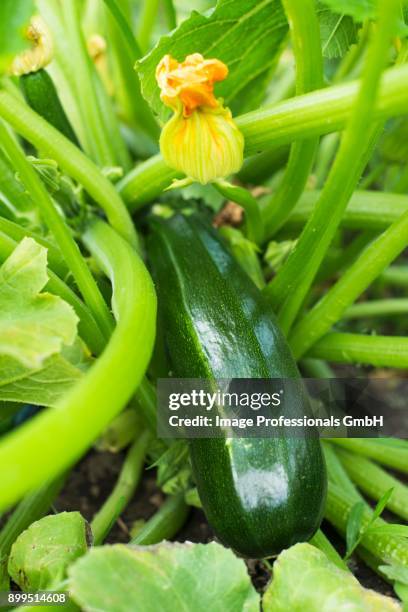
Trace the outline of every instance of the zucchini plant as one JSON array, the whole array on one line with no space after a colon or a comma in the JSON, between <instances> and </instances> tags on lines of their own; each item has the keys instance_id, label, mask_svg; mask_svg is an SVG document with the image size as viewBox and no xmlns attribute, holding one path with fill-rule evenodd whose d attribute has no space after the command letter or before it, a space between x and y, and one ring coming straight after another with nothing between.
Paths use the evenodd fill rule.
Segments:
<instances>
[{"instance_id":1,"label":"zucchini plant","mask_svg":"<svg viewBox=\"0 0 408 612\"><path fill-rule=\"evenodd\" d=\"M363 381L392 380L400 406L408 364L407 313L408 261L408 149L408 28L406 0L263 0L63 0L1 0L0 17L0 591L10 592L10 605L34 603L42 609L68 592L67 610L173 610L175 601L188 610L368 610L402 610L408 603L407 487L403 479L408 470L407 418L401 406L401 437L319 439L302 430L298 436L238 437L228 435L174 440L158 436L156 387L160 378L209 379L290 379L289 416L305 417L312 408L301 378L333 379L349 376ZM88 462L108 466L108 478L89 476ZM361 586L350 570L365 564L368 577ZM144 491L149 489L154 508L140 511ZM86 496L70 493L77 482Z\"/></svg>"}]
</instances>

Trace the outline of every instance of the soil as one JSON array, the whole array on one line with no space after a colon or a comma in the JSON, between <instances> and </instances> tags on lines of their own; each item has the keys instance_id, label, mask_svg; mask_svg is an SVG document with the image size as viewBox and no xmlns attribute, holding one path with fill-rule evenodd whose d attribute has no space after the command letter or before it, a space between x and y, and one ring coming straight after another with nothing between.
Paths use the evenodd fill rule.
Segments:
<instances>
[{"instance_id":1,"label":"soil","mask_svg":"<svg viewBox=\"0 0 408 612\"><path fill-rule=\"evenodd\" d=\"M53 505L56 512L78 510L89 522L100 507L112 489L119 473L124 455L102 452L90 451L75 468L70 475L65 486ZM131 527L135 521L148 519L157 511L164 499L163 495L157 487L155 470L146 470L134 498L113 527L106 541L108 543L129 542ZM186 523L175 539L181 542L208 542L215 538L206 520L204 513L198 509L193 508ZM350 563L352 571L364 586L393 597L392 588L355 556ZM249 574L256 589L260 592L264 590L271 576L269 569L260 561L250 560L246 562ZM344 555L344 543L330 525L323 523L323 530L339 551Z\"/></svg>"}]
</instances>

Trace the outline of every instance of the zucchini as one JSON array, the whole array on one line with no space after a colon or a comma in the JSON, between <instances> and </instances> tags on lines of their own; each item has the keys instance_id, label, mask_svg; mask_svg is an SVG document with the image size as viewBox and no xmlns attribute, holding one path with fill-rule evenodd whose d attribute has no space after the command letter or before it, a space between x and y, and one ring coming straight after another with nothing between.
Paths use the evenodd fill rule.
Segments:
<instances>
[{"instance_id":1,"label":"zucchini","mask_svg":"<svg viewBox=\"0 0 408 612\"><path fill-rule=\"evenodd\" d=\"M171 369L175 376L189 378L284 378L297 379L289 404L290 417L300 417L308 413L309 406L295 362L264 297L226 249L214 230L195 215L177 214L166 220L152 219L148 246L148 256L157 287L160 313ZM295 543L310 539L321 523L326 495L326 471L319 440L309 435L299 437L190 439L189 444L193 473L205 514L219 540L243 556L257 558L272 556Z\"/></svg>"},{"instance_id":2,"label":"zucchini","mask_svg":"<svg viewBox=\"0 0 408 612\"><path fill-rule=\"evenodd\" d=\"M63 108L54 84L50 76L45 69L42 68L37 71L20 76L20 85L25 98L29 106L77 146L80 146L76 135L69 121Z\"/></svg>"}]
</instances>

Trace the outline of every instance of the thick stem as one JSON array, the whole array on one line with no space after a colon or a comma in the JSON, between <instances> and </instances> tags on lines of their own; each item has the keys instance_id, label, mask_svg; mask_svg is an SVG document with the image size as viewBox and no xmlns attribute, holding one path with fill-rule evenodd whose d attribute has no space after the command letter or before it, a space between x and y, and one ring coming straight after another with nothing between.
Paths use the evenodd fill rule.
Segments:
<instances>
[{"instance_id":1,"label":"thick stem","mask_svg":"<svg viewBox=\"0 0 408 612\"><path fill-rule=\"evenodd\" d=\"M393 512L404 519L408 521L408 487L370 460L356 454L348 452L339 448L336 452L350 477L364 493L376 501L380 500L386 492L392 488L393 492L387 503L387 507Z\"/></svg>"},{"instance_id":2,"label":"thick stem","mask_svg":"<svg viewBox=\"0 0 408 612\"><path fill-rule=\"evenodd\" d=\"M348 439L342 438L331 439L332 442L348 450L374 460L384 465L408 474L408 442L404 440L383 439L366 439L352 438Z\"/></svg>"},{"instance_id":3,"label":"thick stem","mask_svg":"<svg viewBox=\"0 0 408 612\"><path fill-rule=\"evenodd\" d=\"M138 31L138 42L143 53L145 53L149 50L151 36L157 15L159 6L159 0L144 0L141 12Z\"/></svg>"},{"instance_id":4,"label":"thick stem","mask_svg":"<svg viewBox=\"0 0 408 612\"><path fill-rule=\"evenodd\" d=\"M91 253L112 281L113 291L112 307L117 321L117 325L103 353L86 374L56 406L52 411L44 411L2 439L0 446L0 462L2 466L2 486L0 490L0 509L5 509L22 497L26 492L55 477L70 466L91 444L125 405L141 381L150 359L155 335L156 299L152 282L143 263L132 248L106 224L98 220L84 233L84 240Z\"/></svg>"},{"instance_id":5,"label":"thick stem","mask_svg":"<svg viewBox=\"0 0 408 612\"><path fill-rule=\"evenodd\" d=\"M184 495L183 493L167 498L160 508L146 523L141 530L129 543L135 545L150 545L155 544L164 540L169 540L176 535L183 525L189 513L189 507L184 500Z\"/></svg>"},{"instance_id":6,"label":"thick stem","mask_svg":"<svg viewBox=\"0 0 408 612\"><path fill-rule=\"evenodd\" d=\"M377 230L382 231L408 211L408 198L407 196L384 192L366 191L355 191L348 204L340 223L341 227L352 229ZM296 229L306 224L313 211L316 204L320 197L321 191L306 191L301 197L297 205L291 214L284 228Z\"/></svg>"},{"instance_id":7,"label":"thick stem","mask_svg":"<svg viewBox=\"0 0 408 612\"><path fill-rule=\"evenodd\" d=\"M89 152L94 161L103 166L115 166L118 162L109 134L106 121L99 105L98 95L95 89L94 69L87 51L86 46L81 28L79 7L78 0L72 0L61 3L66 30L66 35L70 43L70 58L75 68L72 73L77 97L80 102L79 107L82 117L82 121L84 128L88 133L87 141L91 148Z\"/></svg>"},{"instance_id":8,"label":"thick stem","mask_svg":"<svg viewBox=\"0 0 408 612\"><path fill-rule=\"evenodd\" d=\"M408 311L408 298L391 298L389 299L373 300L371 301L358 303L351 306L344 312L342 318L345 319L358 319L370 317L385 317L397 315L407 315Z\"/></svg>"},{"instance_id":9,"label":"thick stem","mask_svg":"<svg viewBox=\"0 0 408 612\"><path fill-rule=\"evenodd\" d=\"M147 448L150 438L149 432L144 432L131 446L124 461L119 477L112 492L92 520L91 525L95 545L100 545L106 537L117 519L130 501L139 483L143 468Z\"/></svg>"},{"instance_id":10,"label":"thick stem","mask_svg":"<svg viewBox=\"0 0 408 612\"><path fill-rule=\"evenodd\" d=\"M293 252L268 288L268 294L278 311L278 317L285 332L289 331L303 303L336 232L347 204L358 182L378 136L378 126L372 127L376 98L392 35L398 18L399 8L399 0L381 0L379 4L378 30L369 48L366 64L358 95L345 131L343 135L338 153L318 202ZM350 169L350 159L356 160ZM299 270L303 272L299 278Z\"/></svg>"},{"instance_id":11,"label":"thick stem","mask_svg":"<svg viewBox=\"0 0 408 612\"><path fill-rule=\"evenodd\" d=\"M400 219L395 222L382 234L367 246L356 260L347 270L340 279L308 313L297 324L289 338L290 343L296 357L301 356L339 320L347 307L353 303L367 288L408 245L408 210Z\"/></svg>"},{"instance_id":12,"label":"thick stem","mask_svg":"<svg viewBox=\"0 0 408 612\"><path fill-rule=\"evenodd\" d=\"M386 367L404 369L408 367L408 337L386 336L373 336L349 333L330 333L322 338L308 351L307 356L325 360L337 363L360 363L370 365L377 367Z\"/></svg>"},{"instance_id":13,"label":"thick stem","mask_svg":"<svg viewBox=\"0 0 408 612\"><path fill-rule=\"evenodd\" d=\"M319 24L316 12L315 0L282 0L290 26L292 41L292 46L296 64L296 95L300 95L321 87L323 80L323 66ZM318 144L318 137L310 140L294 142L291 148L288 164L282 180L276 192L268 202L264 210L265 230L267 235L273 235L284 223L290 212L294 207L306 184L314 159Z\"/></svg>"}]
</instances>

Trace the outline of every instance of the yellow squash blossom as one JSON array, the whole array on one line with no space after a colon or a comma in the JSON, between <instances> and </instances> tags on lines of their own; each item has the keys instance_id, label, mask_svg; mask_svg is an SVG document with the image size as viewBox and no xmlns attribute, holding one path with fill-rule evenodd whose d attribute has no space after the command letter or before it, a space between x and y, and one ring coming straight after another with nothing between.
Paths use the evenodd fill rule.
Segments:
<instances>
[{"instance_id":1,"label":"yellow squash blossom","mask_svg":"<svg viewBox=\"0 0 408 612\"><path fill-rule=\"evenodd\" d=\"M51 34L43 19L39 15L35 15L31 19L25 34L26 38L31 44L31 48L24 51L15 57L11 66L10 72L15 76L19 76L33 72L45 67L50 63L53 57L53 42Z\"/></svg>"},{"instance_id":2,"label":"yellow squash blossom","mask_svg":"<svg viewBox=\"0 0 408 612\"><path fill-rule=\"evenodd\" d=\"M205 60L201 54L196 53L186 57L185 61L180 63L169 55L163 57L156 69L156 78L161 91L161 100L174 111L174 115L163 128L160 140L160 148L166 162L170 167L183 172L190 178L203 184L225 177L239 170L243 162L244 139L234 122L229 109L224 107L221 100L214 97L214 84L225 79L228 73L227 65L216 59Z\"/></svg>"}]
</instances>

